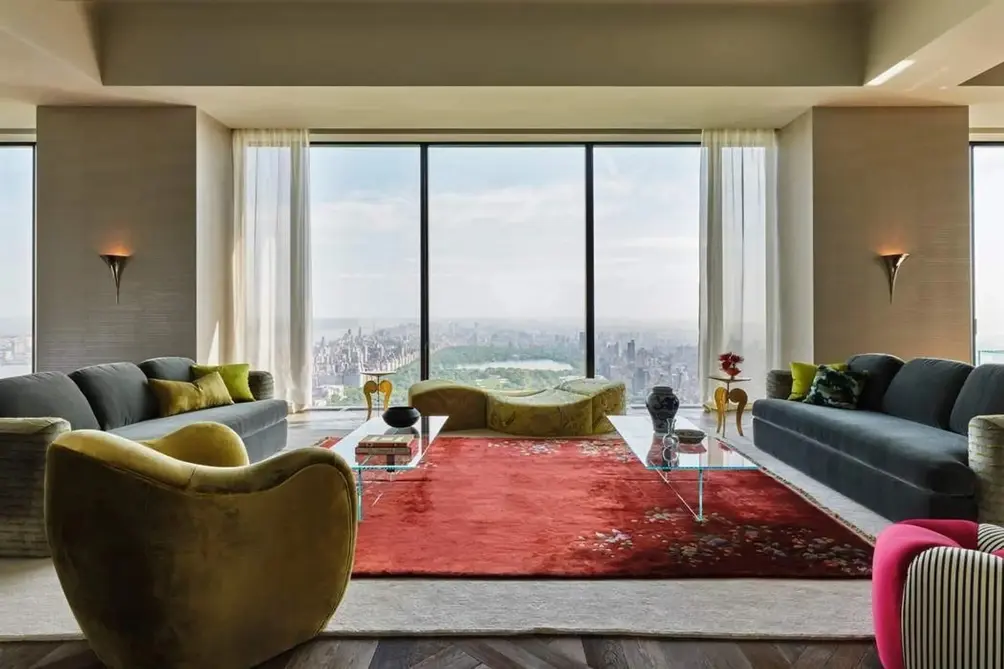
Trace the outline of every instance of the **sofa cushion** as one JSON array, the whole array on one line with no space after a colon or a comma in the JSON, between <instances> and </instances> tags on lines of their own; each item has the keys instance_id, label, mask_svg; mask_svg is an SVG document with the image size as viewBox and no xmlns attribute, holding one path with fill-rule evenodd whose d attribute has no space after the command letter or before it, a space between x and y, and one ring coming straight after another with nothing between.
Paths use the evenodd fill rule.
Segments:
<instances>
[{"instance_id":1,"label":"sofa cushion","mask_svg":"<svg viewBox=\"0 0 1004 669\"><path fill-rule=\"evenodd\" d=\"M546 437L559 436L579 436L590 435L593 429L592 410L592 397L557 389L548 389L528 394L511 395L495 392L487 392L487 428L513 435Z\"/></svg>"},{"instance_id":2,"label":"sofa cushion","mask_svg":"<svg viewBox=\"0 0 1004 669\"><path fill-rule=\"evenodd\" d=\"M288 407L285 401L273 399L235 404L196 411L163 418L159 418L118 428L113 433L135 441L158 438L191 423L202 421L218 422L228 426L244 438L281 422L287 417Z\"/></svg>"},{"instance_id":3,"label":"sofa cushion","mask_svg":"<svg viewBox=\"0 0 1004 669\"><path fill-rule=\"evenodd\" d=\"M789 367L792 381L791 391L788 397L789 400L798 401L804 400L808 394L815 380L820 367L826 367L841 371L847 370L847 363L825 363L821 365L814 363L799 362L795 361L790 363Z\"/></svg>"},{"instance_id":4,"label":"sofa cushion","mask_svg":"<svg viewBox=\"0 0 1004 669\"><path fill-rule=\"evenodd\" d=\"M820 365L804 401L805 403L844 409L856 409L866 378L865 374L826 365Z\"/></svg>"},{"instance_id":5,"label":"sofa cushion","mask_svg":"<svg viewBox=\"0 0 1004 669\"><path fill-rule=\"evenodd\" d=\"M974 495L976 486L976 476L968 467L968 440L956 433L877 412L841 410L782 400L757 400L753 406L753 417L801 434L868 465L920 488L948 495Z\"/></svg>"},{"instance_id":6,"label":"sofa cushion","mask_svg":"<svg viewBox=\"0 0 1004 669\"><path fill-rule=\"evenodd\" d=\"M858 403L859 408L871 411L882 411L884 395L893 379L905 363L902 359L891 355L873 353L853 356L848 362L848 369L855 372L864 373L866 377L865 385Z\"/></svg>"},{"instance_id":7,"label":"sofa cushion","mask_svg":"<svg viewBox=\"0 0 1004 669\"><path fill-rule=\"evenodd\" d=\"M216 371L191 382L150 379L149 384L158 402L160 418L221 406L234 404L222 376Z\"/></svg>"},{"instance_id":8,"label":"sofa cushion","mask_svg":"<svg viewBox=\"0 0 1004 669\"><path fill-rule=\"evenodd\" d=\"M35 417L58 417L67 420L73 429L100 429L99 422L86 398L79 388L67 375L60 372L44 372L33 374L0 379L0 417L14 418Z\"/></svg>"},{"instance_id":9,"label":"sofa cushion","mask_svg":"<svg viewBox=\"0 0 1004 669\"><path fill-rule=\"evenodd\" d=\"M231 399L235 402L253 401L256 399L250 387L250 365L246 363L233 363L221 365L192 365L192 372L195 378L199 379L215 372L219 374L224 382Z\"/></svg>"},{"instance_id":10,"label":"sofa cushion","mask_svg":"<svg viewBox=\"0 0 1004 669\"><path fill-rule=\"evenodd\" d=\"M118 362L86 367L72 372L69 376L88 400L102 430L108 430L158 417L156 402L148 385L147 377L137 365L127 362Z\"/></svg>"},{"instance_id":11,"label":"sofa cushion","mask_svg":"<svg viewBox=\"0 0 1004 669\"><path fill-rule=\"evenodd\" d=\"M969 422L974 416L1004 414L1004 364L985 364L976 367L966 380L957 398L950 417L950 429L958 434L967 435Z\"/></svg>"},{"instance_id":12,"label":"sofa cushion","mask_svg":"<svg viewBox=\"0 0 1004 669\"><path fill-rule=\"evenodd\" d=\"M148 378L172 381L183 381L190 382L194 380L192 369L195 362L189 358L172 356L149 359L140 363L139 366Z\"/></svg>"},{"instance_id":13,"label":"sofa cushion","mask_svg":"<svg viewBox=\"0 0 1004 669\"><path fill-rule=\"evenodd\" d=\"M962 362L931 358L916 358L906 363L894 377L883 399L883 412L893 416L948 430L952 411L960 391L973 369L971 365Z\"/></svg>"}]
</instances>

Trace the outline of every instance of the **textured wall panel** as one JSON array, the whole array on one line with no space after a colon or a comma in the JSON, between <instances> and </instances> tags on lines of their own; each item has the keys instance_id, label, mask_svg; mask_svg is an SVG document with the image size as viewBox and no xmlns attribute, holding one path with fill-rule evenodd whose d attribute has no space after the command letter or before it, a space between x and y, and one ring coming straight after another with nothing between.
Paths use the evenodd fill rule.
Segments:
<instances>
[{"instance_id":1,"label":"textured wall panel","mask_svg":"<svg viewBox=\"0 0 1004 669\"><path fill-rule=\"evenodd\" d=\"M37 370L70 370L90 364L121 360L136 361L159 355L196 356L196 109L189 107L39 107L37 119ZM121 303L116 306L113 283L98 254L122 247L134 254L123 276Z\"/></svg>"},{"instance_id":2,"label":"textured wall panel","mask_svg":"<svg viewBox=\"0 0 1004 669\"><path fill-rule=\"evenodd\" d=\"M197 254L197 361L205 363L219 363L230 320L230 304L229 299L231 283L229 251L232 247L233 168L231 130L200 111L198 118L197 142L198 160L197 186L198 190Z\"/></svg>"},{"instance_id":3,"label":"textured wall panel","mask_svg":"<svg viewBox=\"0 0 1004 669\"><path fill-rule=\"evenodd\" d=\"M970 209L968 108L962 107L908 108L815 108L813 113L814 355L818 361L840 360L858 352L883 351L904 357L931 356L968 360L971 355L970 276ZM875 256L881 252L909 252L911 256L900 273L894 303L890 304L884 270Z\"/></svg>"},{"instance_id":4,"label":"textured wall panel","mask_svg":"<svg viewBox=\"0 0 1004 669\"><path fill-rule=\"evenodd\" d=\"M814 335L813 330L813 227L812 114L808 111L779 132L778 141L778 244L781 323L779 360L784 361L813 360Z\"/></svg>"}]
</instances>

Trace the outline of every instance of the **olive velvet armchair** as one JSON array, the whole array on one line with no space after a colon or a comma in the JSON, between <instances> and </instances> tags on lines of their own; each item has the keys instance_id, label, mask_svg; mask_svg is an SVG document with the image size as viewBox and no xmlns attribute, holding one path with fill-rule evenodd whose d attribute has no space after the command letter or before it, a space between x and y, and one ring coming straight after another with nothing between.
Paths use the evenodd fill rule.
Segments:
<instances>
[{"instance_id":1,"label":"olive velvet armchair","mask_svg":"<svg viewBox=\"0 0 1004 669\"><path fill-rule=\"evenodd\" d=\"M351 574L356 534L356 499L352 473L342 459L328 450L313 448L287 451L250 466L241 439L228 427L214 423L195 423L155 441L139 443L106 432L82 430L61 434L48 448L45 477L45 521L55 569L73 614L98 657L113 669L143 667L246 669L313 637L324 627L343 597Z\"/></svg>"}]
</instances>

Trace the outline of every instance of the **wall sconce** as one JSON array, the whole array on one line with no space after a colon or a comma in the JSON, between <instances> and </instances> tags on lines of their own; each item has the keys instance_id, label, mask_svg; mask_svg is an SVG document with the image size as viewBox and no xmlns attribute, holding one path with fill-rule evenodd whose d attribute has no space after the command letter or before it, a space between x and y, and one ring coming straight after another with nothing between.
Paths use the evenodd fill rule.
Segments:
<instances>
[{"instance_id":1,"label":"wall sconce","mask_svg":"<svg viewBox=\"0 0 1004 669\"><path fill-rule=\"evenodd\" d=\"M110 270L114 281L115 287L116 304L120 304L120 284L123 271L129 260L130 256L118 254L101 254L100 257L103 260Z\"/></svg>"},{"instance_id":2,"label":"wall sconce","mask_svg":"<svg viewBox=\"0 0 1004 669\"><path fill-rule=\"evenodd\" d=\"M902 265L910 255L909 253L895 253L891 254L883 254L878 256L882 262L886 272L888 281L890 299L890 303L893 303L895 285L898 273Z\"/></svg>"}]
</instances>

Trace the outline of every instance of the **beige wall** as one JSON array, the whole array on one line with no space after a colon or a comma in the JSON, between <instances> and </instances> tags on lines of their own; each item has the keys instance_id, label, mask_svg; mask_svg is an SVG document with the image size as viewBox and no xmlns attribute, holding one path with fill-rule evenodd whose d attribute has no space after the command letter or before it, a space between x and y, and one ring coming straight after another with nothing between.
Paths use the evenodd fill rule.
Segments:
<instances>
[{"instance_id":1,"label":"beige wall","mask_svg":"<svg viewBox=\"0 0 1004 669\"><path fill-rule=\"evenodd\" d=\"M964 107L906 108L816 108L811 112L812 144L813 320L814 360L822 362L841 360L857 352L884 351L904 357L931 356L968 360L971 356L970 277L970 210L968 109ZM885 273L876 256L883 252L909 252L911 256L900 273L894 302L890 304Z\"/></svg>"},{"instance_id":2,"label":"beige wall","mask_svg":"<svg viewBox=\"0 0 1004 669\"><path fill-rule=\"evenodd\" d=\"M159 355L197 356L196 244L197 186L196 109L189 107L40 107L37 112L37 223L36 350L38 370L71 370L85 365L122 360L136 361ZM121 249L134 254L123 275L121 304L116 305L112 280L98 254Z\"/></svg>"},{"instance_id":3,"label":"beige wall","mask_svg":"<svg viewBox=\"0 0 1004 669\"><path fill-rule=\"evenodd\" d=\"M780 360L813 360L814 319L807 316L813 314L813 226L812 113L808 111L778 133L778 245L781 325L780 338Z\"/></svg>"},{"instance_id":4,"label":"beige wall","mask_svg":"<svg viewBox=\"0 0 1004 669\"><path fill-rule=\"evenodd\" d=\"M103 4L100 22L103 82L107 85L174 86L854 86L862 84L868 34L859 3L839 2L813 3L517 3L477 2L327 3L134 2Z\"/></svg>"},{"instance_id":5,"label":"beige wall","mask_svg":"<svg viewBox=\"0 0 1004 669\"><path fill-rule=\"evenodd\" d=\"M197 118L197 283L197 360L201 362L218 363L230 320L230 264L229 251L231 247L233 170L231 131L210 116L200 112Z\"/></svg>"}]
</instances>

